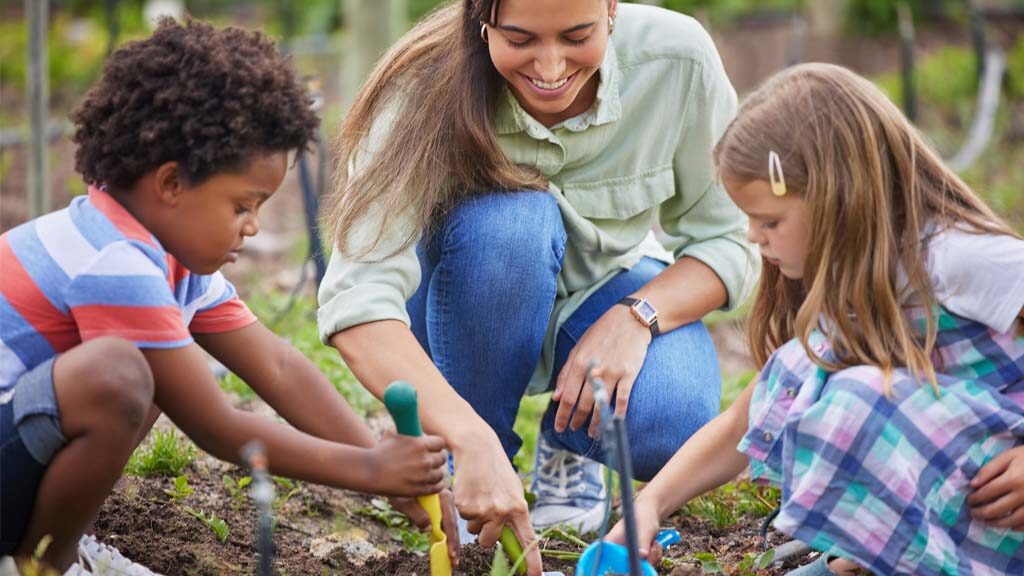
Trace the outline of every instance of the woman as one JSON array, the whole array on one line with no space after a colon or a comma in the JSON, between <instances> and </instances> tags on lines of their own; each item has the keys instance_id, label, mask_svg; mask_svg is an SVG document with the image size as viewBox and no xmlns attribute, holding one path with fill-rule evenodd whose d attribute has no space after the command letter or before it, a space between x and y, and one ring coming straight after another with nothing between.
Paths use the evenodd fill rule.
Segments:
<instances>
[{"instance_id":1,"label":"woman","mask_svg":"<svg viewBox=\"0 0 1024 576\"><path fill-rule=\"evenodd\" d=\"M600 458L593 394L584 376L590 360L598 360L618 414L625 414L637 477L650 479L689 436L718 412L720 385L716 354L701 318L710 311L742 302L760 269L745 239L746 221L715 180L709 151L735 113L736 97L709 37L694 20L668 11L609 0L464 0L441 9L416 26L381 60L344 122L338 147L340 171L327 216L336 247L320 293L319 323L322 340L336 347L361 382L379 396L389 381L407 378L419 388L425 429L446 438L456 466L455 506L484 546L492 545L508 523L524 543L534 539L520 483L509 461L521 444L512 427L522 395L554 390L543 425L533 490L539 497L531 517L536 527L566 522L586 531L599 525L604 509L600 465L588 458ZM656 242L650 229L656 218L676 245L672 254ZM530 571L539 571L539 554L529 556Z\"/></svg>"}]
</instances>

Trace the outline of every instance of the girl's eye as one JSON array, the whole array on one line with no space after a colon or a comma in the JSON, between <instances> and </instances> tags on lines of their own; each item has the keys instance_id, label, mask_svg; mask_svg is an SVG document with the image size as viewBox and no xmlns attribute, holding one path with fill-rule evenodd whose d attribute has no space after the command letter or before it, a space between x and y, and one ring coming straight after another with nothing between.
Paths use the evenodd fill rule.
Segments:
<instances>
[{"instance_id":1,"label":"girl's eye","mask_svg":"<svg viewBox=\"0 0 1024 576\"><path fill-rule=\"evenodd\" d=\"M762 224L762 228L768 230L775 229L778 225L778 221L769 221L771 222L766 222Z\"/></svg>"}]
</instances>

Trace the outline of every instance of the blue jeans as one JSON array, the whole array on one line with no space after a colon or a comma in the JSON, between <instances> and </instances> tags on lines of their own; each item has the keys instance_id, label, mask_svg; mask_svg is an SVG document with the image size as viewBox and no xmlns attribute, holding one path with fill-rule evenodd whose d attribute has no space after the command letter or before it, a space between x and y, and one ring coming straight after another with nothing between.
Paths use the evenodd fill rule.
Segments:
<instances>
[{"instance_id":1,"label":"blue jeans","mask_svg":"<svg viewBox=\"0 0 1024 576\"><path fill-rule=\"evenodd\" d=\"M556 296L556 283L567 241L558 205L546 191L485 194L463 202L449 213L436 232L417 246L423 275L420 286L408 303L414 334L448 382L496 432L510 460L519 449L522 440L512 431L518 408L539 358ZM636 478L649 481L687 439L719 411L721 385L718 361L709 333L700 321L655 337L631 393L626 420ZM586 331L604 312L657 276L667 265L646 257L631 269L617 274L572 314L557 333L555 378L572 349ZM601 461L605 458L599 442L586 435L587 425L576 431L554 432L553 425L557 404L552 404L542 420L541 431L552 444Z\"/></svg>"}]
</instances>

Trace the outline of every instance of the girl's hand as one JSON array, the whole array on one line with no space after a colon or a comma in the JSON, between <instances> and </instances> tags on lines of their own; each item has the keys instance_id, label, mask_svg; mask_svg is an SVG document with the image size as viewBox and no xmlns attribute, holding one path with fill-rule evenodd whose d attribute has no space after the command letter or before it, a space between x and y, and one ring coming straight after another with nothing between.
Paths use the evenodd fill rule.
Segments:
<instances>
[{"instance_id":1,"label":"girl's hand","mask_svg":"<svg viewBox=\"0 0 1024 576\"><path fill-rule=\"evenodd\" d=\"M971 508L971 514L974 519L986 521L997 527L1024 531L1024 446L1020 446L1004 452L982 467L970 483L973 493L968 496L967 501Z\"/></svg>"},{"instance_id":2,"label":"girl's hand","mask_svg":"<svg viewBox=\"0 0 1024 576\"><path fill-rule=\"evenodd\" d=\"M460 548L459 532L457 528L457 514L454 504L454 497L450 489L446 488L439 493L442 511L442 528L446 535L449 555L453 566L458 567L458 552ZM407 516L412 524L422 531L427 532L431 530L431 523L428 515L416 498L408 497L390 497L388 499L392 507L396 510Z\"/></svg>"},{"instance_id":3,"label":"girl's hand","mask_svg":"<svg viewBox=\"0 0 1024 576\"><path fill-rule=\"evenodd\" d=\"M573 430L579 429L593 411L588 433L592 437L596 437L600 424L600 414L593 410L595 402L592 386L585 381L587 370L593 360L599 364L594 376L602 377L610 399L615 392L614 414L625 416L632 387L645 359L652 336L650 330L634 318L627 306L615 305L601 316L586 332L570 353L558 377L551 401L559 403L555 419L555 430L560 433L564 431L567 425Z\"/></svg>"},{"instance_id":4,"label":"girl's hand","mask_svg":"<svg viewBox=\"0 0 1024 576\"><path fill-rule=\"evenodd\" d=\"M444 452L445 444L444 440L438 436L426 435L415 437L391 433L385 435L375 447L369 449L369 472L376 481L373 491L386 496L419 496L441 492L447 485L447 459Z\"/></svg>"},{"instance_id":5,"label":"girl's hand","mask_svg":"<svg viewBox=\"0 0 1024 576\"><path fill-rule=\"evenodd\" d=\"M654 502L649 503L639 494L634 504L640 556L655 566L660 562L663 547L654 541L660 529L660 519L658 515L657 507ZM606 536L604 540L626 546L626 537L624 521L619 520Z\"/></svg>"}]
</instances>

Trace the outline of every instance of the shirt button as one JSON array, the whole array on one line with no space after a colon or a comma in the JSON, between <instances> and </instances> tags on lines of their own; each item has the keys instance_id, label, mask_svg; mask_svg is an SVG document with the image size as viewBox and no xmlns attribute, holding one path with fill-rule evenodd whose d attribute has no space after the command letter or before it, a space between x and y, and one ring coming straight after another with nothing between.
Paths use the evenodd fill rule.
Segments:
<instances>
[{"instance_id":1,"label":"shirt button","mask_svg":"<svg viewBox=\"0 0 1024 576\"><path fill-rule=\"evenodd\" d=\"M797 392L795 388L790 388L786 390L786 395L791 398L795 397Z\"/></svg>"},{"instance_id":2,"label":"shirt button","mask_svg":"<svg viewBox=\"0 0 1024 576\"><path fill-rule=\"evenodd\" d=\"M769 432L765 432L763 436L763 437L766 442L770 442L774 439L773 435Z\"/></svg>"}]
</instances>

